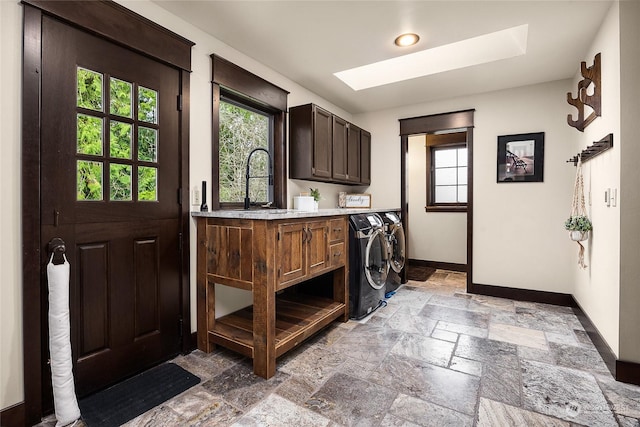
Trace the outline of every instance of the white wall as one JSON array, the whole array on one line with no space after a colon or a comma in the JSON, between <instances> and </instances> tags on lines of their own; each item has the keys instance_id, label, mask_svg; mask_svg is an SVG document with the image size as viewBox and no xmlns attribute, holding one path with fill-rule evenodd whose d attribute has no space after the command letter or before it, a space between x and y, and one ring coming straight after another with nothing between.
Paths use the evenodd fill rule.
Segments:
<instances>
[{"instance_id":1,"label":"white wall","mask_svg":"<svg viewBox=\"0 0 640 427\"><path fill-rule=\"evenodd\" d=\"M638 101L640 97L640 45L638 41L640 37L640 2L624 1L620 3L620 49L621 53L620 104L621 127L620 132L621 181L620 194L620 237L620 306L619 359L640 364L640 342L638 330L640 323L640 311L637 306L640 301L640 287L638 283L640 276L640 264L637 257L640 252L640 223L638 214L640 210L640 192L637 187L640 182L640 169L637 161L640 157L640 145L637 140L640 133L640 105Z\"/></svg>"},{"instance_id":2,"label":"white wall","mask_svg":"<svg viewBox=\"0 0 640 427\"><path fill-rule=\"evenodd\" d=\"M620 237L620 208L625 202L625 196L620 188L620 175L621 147L627 144L635 144L637 140L635 136L630 142L623 141L620 136L620 75L619 6L614 2L584 60L588 66L592 65L594 56L598 53L602 54L601 61L602 115L585 128L584 133L572 129L573 134L577 136L575 149L576 153L610 133L614 134L614 147L583 165L585 188L589 214L594 227L586 247L585 262L589 267L583 271L572 261L571 266L576 276L574 295L579 304L595 325L616 355L619 355ZM619 200L618 207L605 207L604 194L607 188L618 188ZM582 79L578 66L577 73L571 89L572 97L577 95L577 82ZM572 114L576 117L576 109L572 107Z\"/></svg>"},{"instance_id":3,"label":"white wall","mask_svg":"<svg viewBox=\"0 0 640 427\"><path fill-rule=\"evenodd\" d=\"M0 199L3 205L1 216L2 237L3 243L0 250L0 269L2 276L0 283L0 408L4 408L20 402L23 398L22 366L23 362L22 343L22 304L21 217L21 150L20 145L21 107L21 69L22 19L21 8L17 2L0 1L0 79L3 83L2 95L0 99L1 137L2 154L0 158L0 173L2 184L0 188Z\"/></svg>"},{"instance_id":4,"label":"white wall","mask_svg":"<svg viewBox=\"0 0 640 427\"><path fill-rule=\"evenodd\" d=\"M400 172L399 119L475 108L474 151L473 283L564 293L572 293L576 252L563 229L563 224L570 211L574 168L565 162L575 151L575 136L565 122L570 107L566 102L566 93L571 90L572 81L566 80L404 107L355 116L372 130L372 171L386 170L385 179L372 181L371 192L394 203L399 203ZM496 183L497 135L545 132L545 148L544 183ZM411 216L408 231L412 233Z\"/></svg>"},{"instance_id":5,"label":"white wall","mask_svg":"<svg viewBox=\"0 0 640 427\"><path fill-rule=\"evenodd\" d=\"M462 264L466 264L467 237L467 218L466 213L435 212L426 212L426 160L427 152L425 135L417 135L408 137L408 157L407 162L409 213L408 258L412 259Z\"/></svg>"}]
</instances>

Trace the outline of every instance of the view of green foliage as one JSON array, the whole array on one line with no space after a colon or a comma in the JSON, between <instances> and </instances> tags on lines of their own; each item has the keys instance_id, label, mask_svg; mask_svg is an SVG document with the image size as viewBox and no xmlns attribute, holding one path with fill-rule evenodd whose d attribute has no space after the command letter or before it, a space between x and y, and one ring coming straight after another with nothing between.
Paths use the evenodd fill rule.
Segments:
<instances>
[{"instance_id":1,"label":"view of green foliage","mask_svg":"<svg viewBox=\"0 0 640 427\"><path fill-rule=\"evenodd\" d=\"M157 131L154 129L147 128L140 126L138 129L138 160L143 161L156 162L157 160L156 154L157 150Z\"/></svg>"},{"instance_id":2,"label":"view of green foliage","mask_svg":"<svg viewBox=\"0 0 640 427\"><path fill-rule=\"evenodd\" d=\"M103 75L99 73L79 67L77 69L77 106L80 107L98 111L102 111L102 107L103 99L102 94L103 82Z\"/></svg>"},{"instance_id":3,"label":"view of green foliage","mask_svg":"<svg viewBox=\"0 0 640 427\"><path fill-rule=\"evenodd\" d=\"M77 153L102 156L103 150L102 138L103 130L103 119L82 114L77 114Z\"/></svg>"},{"instance_id":4,"label":"view of green foliage","mask_svg":"<svg viewBox=\"0 0 640 427\"><path fill-rule=\"evenodd\" d=\"M103 186L104 168L108 169L109 201L131 201L133 197L133 178L137 172L137 201L157 201L158 168L119 162L112 159L122 159L131 160L134 140L133 124L77 113L77 153L85 158L77 160L77 201L104 201ZM103 74L77 67L77 107L98 111L102 111L103 97ZM109 78L109 114L132 118L132 84L115 78ZM139 126L137 138L138 160L146 162L157 162L157 129ZM139 86L138 95L138 120L148 123L157 123L157 108L158 92ZM103 133L104 119L108 124L108 156L112 161L105 158L103 146ZM97 160L87 160L86 156L95 156Z\"/></svg>"},{"instance_id":5,"label":"view of green foliage","mask_svg":"<svg viewBox=\"0 0 640 427\"><path fill-rule=\"evenodd\" d=\"M110 163L110 200L115 201L131 201L131 171L132 167L131 165L127 165L115 163Z\"/></svg>"},{"instance_id":6,"label":"view of green foliage","mask_svg":"<svg viewBox=\"0 0 640 427\"><path fill-rule=\"evenodd\" d=\"M110 155L112 158L131 159L131 148L132 126L131 124L114 121L110 121Z\"/></svg>"},{"instance_id":7,"label":"view of green foliage","mask_svg":"<svg viewBox=\"0 0 640 427\"><path fill-rule=\"evenodd\" d=\"M140 166L138 168L138 201L157 201L157 168Z\"/></svg>"},{"instance_id":8,"label":"view of green foliage","mask_svg":"<svg viewBox=\"0 0 640 427\"><path fill-rule=\"evenodd\" d=\"M119 116L131 118L132 112L132 84L112 77L110 80L110 113Z\"/></svg>"},{"instance_id":9,"label":"view of green foliage","mask_svg":"<svg viewBox=\"0 0 640 427\"><path fill-rule=\"evenodd\" d=\"M152 123L157 124L157 99L158 95L156 91L146 88L139 86L138 91L138 120L143 121L148 123Z\"/></svg>"},{"instance_id":10,"label":"view of green foliage","mask_svg":"<svg viewBox=\"0 0 640 427\"><path fill-rule=\"evenodd\" d=\"M245 195L245 182L246 162L249 154L255 147L269 148L269 117L221 100L219 109L220 119L219 144L219 182L220 202L243 202ZM268 199L268 158L264 152L256 152L251 158L251 176L262 176L266 178L255 178L250 181L250 198L252 202L265 203Z\"/></svg>"},{"instance_id":11,"label":"view of green foliage","mask_svg":"<svg viewBox=\"0 0 640 427\"><path fill-rule=\"evenodd\" d=\"M102 187L102 171L103 163L101 162L78 160L77 163L77 200L82 201L98 201L103 200Z\"/></svg>"}]
</instances>

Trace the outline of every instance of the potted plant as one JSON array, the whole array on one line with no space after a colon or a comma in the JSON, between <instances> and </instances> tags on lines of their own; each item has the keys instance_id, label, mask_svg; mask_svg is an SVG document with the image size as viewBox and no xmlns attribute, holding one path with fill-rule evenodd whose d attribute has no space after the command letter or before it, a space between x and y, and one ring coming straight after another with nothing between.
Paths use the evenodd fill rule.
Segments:
<instances>
[{"instance_id":1,"label":"potted plant","mask_svg":"<svg viewBox=\"0 0 640 427\"><path fill-rule=\"evenodd\" d=\"M318 188L310 188L310 195L313 197L315 205L314 208L315 211L319 210L318 209L318 203L321 198L320 193Z\"/></svg>"},{"instance_id":2,"label":"potted plant","mask_svg":"<svg viewBox=\"0 0 640 427\"><path fill-rule=\"evenodd\" d=\"M592 230L592 224L588 217L583 215L573 215L566 220L564 225L565 229L570 231L570 236L572 240L577 241L583 241L587 239L589 235L589 231Z\"/></svg>"}]
</instances>

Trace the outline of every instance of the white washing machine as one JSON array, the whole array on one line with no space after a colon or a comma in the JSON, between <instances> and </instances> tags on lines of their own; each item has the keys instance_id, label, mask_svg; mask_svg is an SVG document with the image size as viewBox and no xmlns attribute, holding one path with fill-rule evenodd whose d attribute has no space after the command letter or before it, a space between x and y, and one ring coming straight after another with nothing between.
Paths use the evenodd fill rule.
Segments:
<instances>
[{"instance_id":1,"label":"white washing machine","mask_svg":"<svg viewBox=\"0 0 640 427\"><path fill-rule=\"evenodd\" d=\"M349 268L349 312L351 318L360 319L374 312L383 303L386 290L387 276L389 269L387 239L384 232L384 225L380 215L373 213L350 215Z\"/></svg>"}]
</instances>

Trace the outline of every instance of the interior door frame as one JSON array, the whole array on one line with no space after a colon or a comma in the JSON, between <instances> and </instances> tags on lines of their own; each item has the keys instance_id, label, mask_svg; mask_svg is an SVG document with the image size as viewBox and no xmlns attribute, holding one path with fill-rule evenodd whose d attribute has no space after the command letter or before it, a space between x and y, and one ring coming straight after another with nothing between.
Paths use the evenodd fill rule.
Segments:
<instances>
[{"instance_id":1,"label":"interior door frame","mask_svg":"<svg viewBox=\"0 0 640 427\"><path fill-rule=\"evenodd\" d=\"M410 135L425 134L443 130L462 129L466 130L468 168L467 209L467 243L466 290L470 293L474 292L472 271L473 261L473 149L474 109L403 119L400 119L401 155L401 208L402 220L406 235L409 234L408 177L407 159L409 146L408 141ZM401 273L402 284L407 282L407 265ZM408 237L405 241L405 250L408 254Z\"/></svg>"},{"instance_id":2,"label":"interior door frame","mask_svg":"<svg viewBox=\"0 0 640 427\"><path fill-rule=\"evenodd\" d=\"M48 242L41 242L41 191L40 187L41 171L40 159L41 145L41 84L42 20L45 15L53 17L78 28L175 68L179 72L180 90L179 108L180 182L180 225L182 253L180 271L181 300L180 305L182 319L187 319L181 324L182 352L190 351L193 347L190 330L189 229L189 121L190 113L189 100L192 42L110 0L87 2L80 0L63 1L23 0L22 139L22 239L23 339L24 411L25 425L32 425L40 422L43 411L43 397L42 358L43 350L42 335L46 320L42 314L47 294L41 287L45 272L40 260Z\"/></svg>"}]
</instances>

